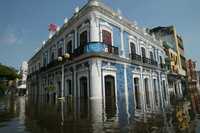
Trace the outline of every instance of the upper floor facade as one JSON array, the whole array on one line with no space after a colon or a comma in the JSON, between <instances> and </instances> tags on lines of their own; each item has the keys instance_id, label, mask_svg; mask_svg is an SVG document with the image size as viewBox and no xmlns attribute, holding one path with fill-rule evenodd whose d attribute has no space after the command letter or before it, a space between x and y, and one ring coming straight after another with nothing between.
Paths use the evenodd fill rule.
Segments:
<instances>
[{"instance_id":1,"label":"upper floor facade","mask_svg":"<svg viewBox=\"0 0 200 133\"><path fill-rule=\"evenodd\" d=\"M163 46L161 41L156 40L156 38L147 33L145 28L138 27L135 23L131 22L113 10L102 3L94 0L90 1L83 7L78 11L74 13L73 17L60 28L50 39L46 41L42 47L28 62L29 66L29 73L32 73L46 67L50 66L56 62L59 56L64 58L66 52L70 55L70 61L74 61L82 58L82 57L92 53L93 54L100 54L104 55L108 58L112 57L118 60L129 61L135 64L142 65L150 67L163 69L164 67L166 57Z\"/></svg>"},{"instance_id":2,"label":"upper floor facade","mask_svg":"<svg viewBox=\"0 0 200 133\"><path fill-rule=\"evenodd\" d=\"M163 44L166 54L168 57L168 61L170 66L169 66L172 73L175 73L184 76L186 76L186 59L184 54L184 50L183 41L180 35L178 35L174 26L170 26L166 27L156 27L150 30L150 33L156 36L156 38L162 40Z\"/></svg>"}]
</instances>

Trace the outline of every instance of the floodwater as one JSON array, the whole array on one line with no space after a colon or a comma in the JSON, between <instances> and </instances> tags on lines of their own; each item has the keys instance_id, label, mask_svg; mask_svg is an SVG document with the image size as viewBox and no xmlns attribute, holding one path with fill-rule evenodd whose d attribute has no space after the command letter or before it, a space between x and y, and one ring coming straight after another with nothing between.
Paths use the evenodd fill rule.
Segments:
<instances>
[{"instance_id":1,"label":"floodwater","mask_svg":"<svg viewBox=\"0 0 200 133\"><path fill-rule=\"evenodd\" d=\"M125 112L119 112L120 108L116 106L112 103L108 103L105 108L100 100L86 100L70 99L70 98L65 101L60 101L54 104L48 104L40 102L34 102L30 100L26 97L4 97L0 99L0 133L65 133L69 132L70 133L76 132L80 133L101 132L118 132L149 133L174 133L178 132L182 133L200 133L200 114L193 114L186 117L188 119L178 119L177 115L173 113L159 113L158 115L152 114L145 114L141 113L137 114L129 114Z\"/></svg>"}]
</instances>

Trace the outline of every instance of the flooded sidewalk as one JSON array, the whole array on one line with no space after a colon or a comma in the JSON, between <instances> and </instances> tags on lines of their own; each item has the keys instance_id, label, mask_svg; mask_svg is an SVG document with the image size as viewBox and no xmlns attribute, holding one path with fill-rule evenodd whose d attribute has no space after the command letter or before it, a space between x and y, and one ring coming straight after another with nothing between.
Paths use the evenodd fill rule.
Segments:
<instances>
[{"instance_id":1,"label":"flooded sidewalk","mask_svg":"<svg viewBox=\"0 0 200 133\"><path fill-rule=\"evenodd\" d=\"M195 114L190 108L187 103L180 104L175 107L171 111L164 113L138 113L134 113L130 114L125 111L119 113L120 108L110 102L105 108L100 100L91 100L75 99L71 98L66 101L60 101L56 104L50 104L30 101L27 97L5 97L0 99L0 132L3 133L58 133L71 132L69 133L77 132L81 133L98 132L119 132L150 133L176 133L178 132L183 133L196 133L200 132L200 114Z\"/></svg>"}]
</instances>

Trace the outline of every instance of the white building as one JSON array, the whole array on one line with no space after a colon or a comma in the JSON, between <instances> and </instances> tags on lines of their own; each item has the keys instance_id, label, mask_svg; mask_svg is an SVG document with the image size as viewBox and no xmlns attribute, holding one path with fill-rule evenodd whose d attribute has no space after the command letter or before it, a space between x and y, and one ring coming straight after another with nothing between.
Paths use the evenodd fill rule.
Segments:
<instances>
[{"instance_id":1,"label":"white building","mask_svg":"<svg viewBox=\"0 0 200 133\"><path fill-rule=\"evenodd\" d=\"M41 98L45 101L56 101L56 98L61 97L66 97L71 96L76 98L97 99L101 99L105 108L107 104L116 103L119 113L123 110L130 112L134 111L139 112L149 112L162 110L169 105L168 84L166 74L166 70L159 64L164 64L165 54L161 42L157 40L146 32L144 28L139 28L135 23L131 22L118 13L97 0L91 0L84 6L75 12L73 16L57 31L53 37L48 40L45 44L28 62L28 81L27 83L30 97L36 100ZM70 58L67 57L69 53Z\"/></svg>"},{"instance_id":2,"label":"white building","mask_svg":"<svg viewBox=\"0 0 200 133\"><path fill-rule=\"evenodd\" d=\"M19 95L23 95L27 93L26 84L27 77L28 71L27 73L28 69L28 63L25 61L23 61L21 66L20 69L19 73L21 76L21 78L17 80L17 87Z\"/></svg>"}]
</instances>

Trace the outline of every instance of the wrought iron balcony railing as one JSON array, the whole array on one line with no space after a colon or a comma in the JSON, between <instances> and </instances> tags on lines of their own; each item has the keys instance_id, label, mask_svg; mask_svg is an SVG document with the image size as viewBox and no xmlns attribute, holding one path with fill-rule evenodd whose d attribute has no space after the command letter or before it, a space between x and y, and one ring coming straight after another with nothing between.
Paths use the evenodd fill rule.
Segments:
<instances>
[{"instance_id":1,"label":"wrought iron balcony railing","mask_svg":"<svg viewBox=\"0 0 200 133\"><path fill-rule=\"evenodd\" d=\"M131 53L130 56L132 60L141 61L141 56L135 53Z\"/></svg>"},{"instance_id":2,"label":"wrought iron balcony railing","mask_svg":"<svg viewBox=\"0 0 200 133\"><path fill-rule=\"evenodd\" d=\"M109 53L115 55L119 55L118 47L113 46L105 44L106 43L98 42L90 42L85 45L79 47L74 50L73 57L76 57L86 53Z\"/></svg>"},{"instance_id":3,"label":"wrought iron balcony railing","mask_svg":"<svg viewBox=\"0 0 200 133\"><path fill-rule=\"evenodd\" d=\"M157 66L157 61L144 57L142 57L142 59L143 63L151 65Z\"/></svg>"}]
</instances>

